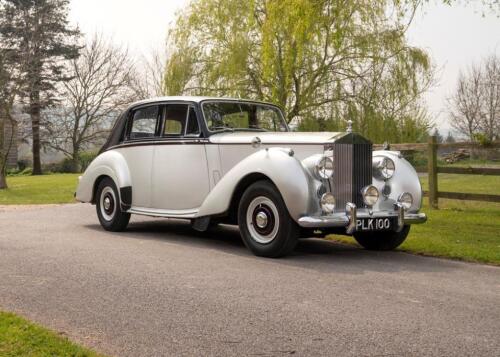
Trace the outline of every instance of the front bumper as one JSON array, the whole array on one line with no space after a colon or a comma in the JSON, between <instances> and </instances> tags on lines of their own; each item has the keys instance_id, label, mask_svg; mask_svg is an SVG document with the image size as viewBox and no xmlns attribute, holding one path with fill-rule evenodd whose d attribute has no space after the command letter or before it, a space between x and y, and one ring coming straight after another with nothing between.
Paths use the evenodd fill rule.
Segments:
<instances>
[{"instance_id":1,"label":"front bumper","mask_svg":"<svg viewBox=\"0 0 500 357\"><path fill-rule=\"evenodd\" d=\"M396 231L401 231L405 225L424 223L427 219L426 213L407 213L399 203L395 204L393 211L373 211L366 209L358 210L355 204L351 203L347 203L345 213L335 213L330 215L320 216L306 216L299 218L298 223L301 227L306 228L318 229L325 228L346 227L346 234L352 234L356 231L357 219L364 218L397 218Z\"/></svg>"}]
</instances>

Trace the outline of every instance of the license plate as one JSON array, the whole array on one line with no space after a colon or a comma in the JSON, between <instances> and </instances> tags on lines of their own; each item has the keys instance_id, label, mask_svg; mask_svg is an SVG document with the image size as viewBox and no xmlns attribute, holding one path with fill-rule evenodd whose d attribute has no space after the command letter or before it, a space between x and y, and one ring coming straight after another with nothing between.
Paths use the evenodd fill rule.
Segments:
<instances>
[{"instance_id":1,"label":"license plate","mask_svg":"<svg viewBox=\"0 0 500 357\"><path fill-rule=\"evenodd\" d=\"M387 230L391 230L392 228L392 222L391 218L360 218L362 219L357 219L357 222L356 227L358 231L370 231Z\"/></svg>"}]
</instances>

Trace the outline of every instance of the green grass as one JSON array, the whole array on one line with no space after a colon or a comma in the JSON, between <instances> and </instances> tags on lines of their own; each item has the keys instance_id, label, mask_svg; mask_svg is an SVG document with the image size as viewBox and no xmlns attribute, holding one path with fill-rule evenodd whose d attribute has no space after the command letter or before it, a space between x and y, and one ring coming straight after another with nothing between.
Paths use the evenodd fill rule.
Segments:
<instances>
[{"instance_id":1,"label":"green grass","mask_svg":"<svg viewBox=\"0 0 500 357\"><path fill-rule=\"evenodd\" d=\"M427 199L425 196L423 210L428 216L428 220L425 224L413 226L407 239L398 249L413 253L500 265L500 203L494 203L471 201L464 201L439 199L439 210L429 208ZM440 191L500 194L500 178L496 176L467 175L439 174L438 185ZM328 238L346 243L355 243L353 238L342 236L330 236ZM427 189L427 178L422 176L421 180L424 189Z\"/></svg>"},{"instance_id":2,"label":"green grass","mask_svg":"<svg viewBox=\"0 0 500 357\"><path fill-rule=\"evenodd\" d=\"M0 356L10 357L11 356L21 356L40 357L51 356L96 357L101 355L77 345L53 332L30 322L13 314L0 311Z\"/></svg>"},{"instance_id":3,"label":"green grass","mask_svg":"<svg viewBox=\"0 0 500 357\"><path fill-rule=\"evenodd\" d=\"M45 204L68 203L74 202L73 195L76 189L79 174L49 174L51 175L33 176L13 176L7 177L7 181L9 188L5 190L0 190L0 205L21 204Z\"/></svg>"}]
</instances>

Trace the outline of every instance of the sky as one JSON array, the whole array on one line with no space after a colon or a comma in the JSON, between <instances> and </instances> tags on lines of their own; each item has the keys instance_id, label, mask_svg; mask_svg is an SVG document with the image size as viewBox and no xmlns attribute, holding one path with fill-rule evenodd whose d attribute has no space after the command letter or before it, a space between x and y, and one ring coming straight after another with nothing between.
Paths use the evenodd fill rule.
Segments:
<instances>
[{"instance_id":1,"label":"sky","mask_svg":"<svg viewBox=\"0 0 500 357\"><path fill-rule=\"evenodd\" d=\"M412 24L408 33L409 44L423 48L428 51L437 70L436 83L426 95L426 99L431 117L442 133L446 135L450 129L446 112L446 99L453 93L460 70L464 70L473 63L477 63L486 56L495 52L500 55L500 19L496 14L483 13L482 8L462 5L447 6L436 0L429 3L419 11ZM87 34L98 32L111 37L116 42L128 47L131 53L140 56L146 56L156 49L163 48L168 28L173 22L177 11L187 4L189 0L70 0L70 21L80 27L81 31Z\"/></svg>"}]
</instances>

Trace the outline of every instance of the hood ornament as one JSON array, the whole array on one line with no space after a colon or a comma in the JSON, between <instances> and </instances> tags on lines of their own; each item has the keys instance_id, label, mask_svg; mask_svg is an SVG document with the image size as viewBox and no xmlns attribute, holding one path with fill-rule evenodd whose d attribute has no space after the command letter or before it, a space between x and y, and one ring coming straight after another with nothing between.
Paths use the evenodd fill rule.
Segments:
<instances>
[{"instance_id":1,"label":"hood ornament","mask_svg":"<svg viewBox=\"0 0 500 357\"><path fill-rule=\"evenodd\" d=\"M347 123L347 131L348 133L352 133L352 124L353 124L352 120L348 120Z\"/></svg>"}]
</instances>

